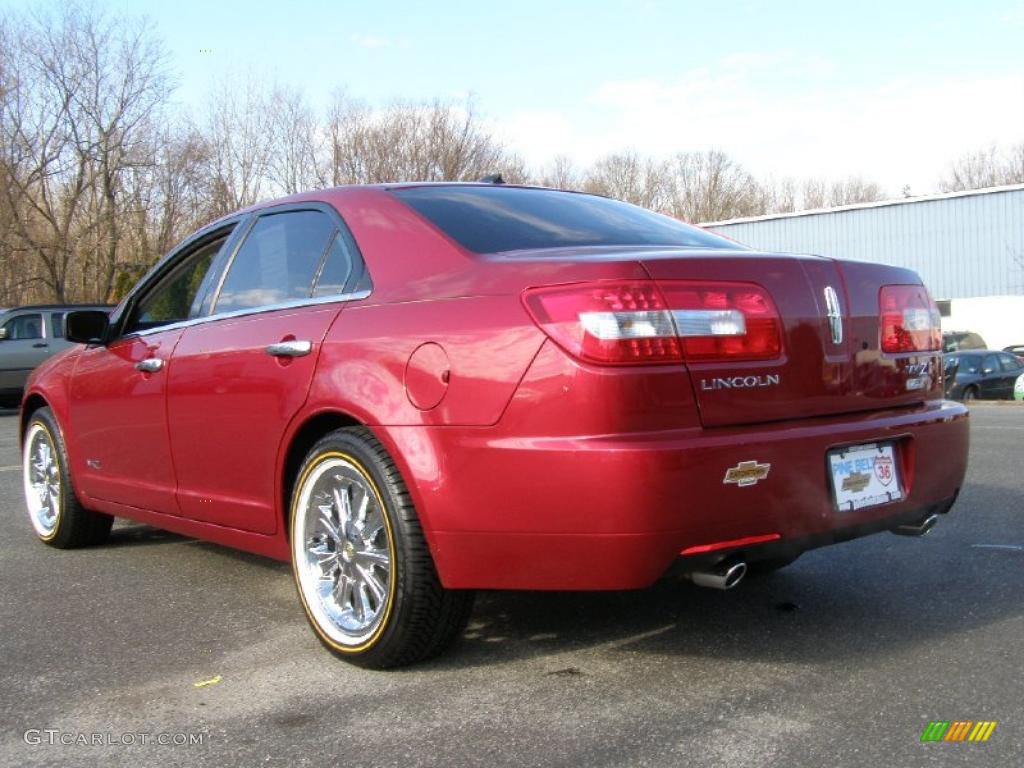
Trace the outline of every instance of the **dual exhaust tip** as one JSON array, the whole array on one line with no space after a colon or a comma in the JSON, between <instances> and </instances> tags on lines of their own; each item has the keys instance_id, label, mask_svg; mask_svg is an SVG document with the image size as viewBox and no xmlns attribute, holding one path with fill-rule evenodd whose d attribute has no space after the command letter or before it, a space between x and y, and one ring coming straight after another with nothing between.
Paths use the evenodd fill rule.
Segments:
<instances>
[{"instance_id":1,"label":"dual exhaust tip","mask_svg":"<svg viewBox=\"0 0 1024 768\"><path fill-rule=\"evenodd\" d=\"M748 566L744 560L736 558L727 558L706 571L694 571L688 574L691 581L698 586L723 590L728 590L738 585L746 575Z\"/></svg>"},{"instance_id":2,"label":"dual exhaust tip","mask_svg":"<svg viewBox=\"0 0 1024 768\"><path fill-rule=\"evenodd\" d=\"M904 524L891 529L891 533L904 536L913 536L918 537L927 534L935 525L939 520L938 514L930 514L918 521L913 523Z\"/></svg>"},{"instance_id":3,"label":"dual exhaust tip","mask_svg":"<svg viewBox=\"0 0 1024 768\"><path fill-rule=\"evenodd\" d=\"M722 590L732 589L742 581L747 573L748 567L746 561L741 558L734 557L723 560L707 570L693 571L688 574L689 579L697 586ZM901 525L891 529L894 534L906 536L922 536L927 534L935 525L940 517L936 514L930 514L918 521Z\"/></svg>"}]
</instances>

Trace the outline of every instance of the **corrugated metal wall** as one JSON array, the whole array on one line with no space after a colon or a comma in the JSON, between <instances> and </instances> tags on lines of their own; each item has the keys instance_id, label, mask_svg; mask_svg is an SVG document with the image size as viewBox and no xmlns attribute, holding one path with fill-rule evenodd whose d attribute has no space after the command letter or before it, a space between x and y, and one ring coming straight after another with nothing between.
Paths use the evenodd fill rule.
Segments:
<instances>
[{"instance_id":1,"label":"corrugated metal wall","mask_svg":"<svg viewBox=\"0 0 1024 768\"><path fill-rule=\"evenodd\" d=\"M878 206L710 224L707 228L759 249L813 254L895 264L916 269L936 299L945 299L1024 294L1024 188L1019 187Z\"/></svg>"}]
</instances>

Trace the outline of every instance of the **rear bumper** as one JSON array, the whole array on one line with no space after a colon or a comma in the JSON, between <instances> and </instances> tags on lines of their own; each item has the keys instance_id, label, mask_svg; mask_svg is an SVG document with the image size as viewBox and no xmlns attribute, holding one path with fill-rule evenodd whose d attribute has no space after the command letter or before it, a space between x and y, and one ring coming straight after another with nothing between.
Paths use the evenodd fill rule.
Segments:
<instances>
[{"instance_id":1,"label":"rear bumper","mask_svg":"<svg viewBox=\"0 0 1024 768\"><path fill-rule=\"evenodd\" d=\"M502 434L501 429L437 428L424 435L423 428L382 428L384 438L404 455L441 579L449 588L568 589L576 590L641 588L655 582L684 552L744 539L772 540L702 552L693 562L740 551L751 559L798 551L894 527L937 511L947 511L960 489L966 469L969 436L967 410L957 402L935 401L915 408L784 422L745 428L686 429L597 437L523 438ZM882 440L898 443L905 500L856 511L837 511L832 502L825 455L832 448ZM728 469L746 460L772 466L766 478L744 487L723 482ZM409 439L416 444L416 460L409 460Z\"/></svg>"}]
</instances>

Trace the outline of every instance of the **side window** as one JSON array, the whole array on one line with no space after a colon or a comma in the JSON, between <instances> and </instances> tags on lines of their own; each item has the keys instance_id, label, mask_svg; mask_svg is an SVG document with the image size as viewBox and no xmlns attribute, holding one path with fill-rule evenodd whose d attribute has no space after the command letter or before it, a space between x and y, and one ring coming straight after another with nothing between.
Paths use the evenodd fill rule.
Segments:
<instances>
[{"instance_id":1,"label":"side window","mask_svg":"<svg viewBox=\"0 0 1024 768\"><path fill-rule=\"evenodd\" d=\"M1018 358L1013 355L1007 354L1000 354L999 358L1003 371L1008 372L1018 372L1024 365Z\"/></svg>"},{"instance_id":2,"label":"side window","mask_svg":"<svg viewBox=\"0 0 1024 768\"><path fill-rule=\"evenodd\" d=\"M313 296L317 297L328 296L342 293L352 270L352 251L342 234L338 232L333 239L314 289Z\"/></svg>"},{"instance_id":3,"label":"side window","mask_svg":"<svg viewBox=\"0 0 1024 768\"><path fill-rule=\"evenodd\" d=\"M335 229L333 221L321 211L293 211L262 216L256 222L236 254L225 278L215 305L215 312L228 312L270 305L311 296L316 272Z\"/></svg>"},{"instance_id":4,"label":"side window","mask_svg":"<svg viewBox=\"0 0 1024 768\"><path fill-rule=\"evenodd\" d=\"M65 333L64 320L64 312L55 312L50 315L50 334L51 338L63 338Z\"/></svg>"},{"instance_id":5,"label":"side window","mask_svg":"<svg viewBox=\"0 0 1024 768\"><path fill-rule=\"evenodd\" d=\"M37 339L42 337L42 318L41 314L33 313L20 315L10 319L4 326L6 330L6 338L9 340L18 340Z\"/></svg>"},{"instance_id":6,"label":"side window","mask_svg":"<svg viewBox=\"0 0 1024 768\"><path fill-rule=\"evenodd\" d=\"M1000 367L996 355L987 355L982 362L982 373L987 374L999 371Z\"/></svg>"},{"instance_id":7,"label":"side window","mask_svg":"<svg viewBox=\"0 0 1024 768\"><path fill-rule=\"evenodd\" d=\"M229 235L225 234L203 246L189 256L140 301L125 329L126 333L135 331L146 330L190 319L199 315L204 295L209 289L212 278L211 267Z\"/></svg>"}]
</instances>

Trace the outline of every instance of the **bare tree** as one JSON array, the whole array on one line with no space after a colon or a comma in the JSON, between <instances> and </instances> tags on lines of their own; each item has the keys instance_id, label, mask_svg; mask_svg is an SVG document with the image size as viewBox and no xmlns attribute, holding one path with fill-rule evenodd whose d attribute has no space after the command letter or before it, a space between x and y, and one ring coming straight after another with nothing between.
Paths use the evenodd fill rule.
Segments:
<instances>
[{"instance_id":1,"label":"bare tree","mask_svg":"<svg viewBox=\"0 0 1024 768\"><path fill-rule=\"evenodd\" d=\"M681 153L671 161L672 183L668 212L680 219L695 222L709 222L737 217L756 215L763 211L760 202L759 185L751 175L723 152L716 150L702 152Z\"/></svg>"},{"instance_id":2,"label":"bare tree","mask_svg":"<svg viewBox=\"0 0 1024 768\"><path fill-rule=\"evenodd\" d=\"M586 173L583 182L583 188L587 191L594 192L656 210L665 209L670 195L670 183L666 166L649 158L643 158L634 152L625 152L606 156L597 161Z\"/></svg>"},{"instance_id":3,"label":"bare tree","mask_svg":"<svg viewBox=\"0 0 1024 768\"><path fill-rule=\"evenodd\" d=\"M315 188L320 185L321 175L319 171L323 140L320 124L301 90L292 87L278 86L272 93L269 100L267 174L269 180L278 193L291 194Z\"/></svg>"},{"instance_id":4,"label":"bare tree","mask_svg":"<svg viewBox=\"0 0 1024 768\"><path fill-rule=\"evenodd\" d=\"M839 206L859 203L874 202L885 199L885 192L878 184L865 180L859 176L851 176L832 183L829 192L828 204L832 206Z\"/></svg>"},{"instance_id":5,"label":"bare tree","mask_svg":"<svg viewBox=\"0 0 1024 768\"><path fill-rule=\"evenodd\" d=\"M797 210L798 202L798 186L796 181L790 177L779 179L770 176L766 181L759 185L760 200L759 205L760 213L766 214L775 213L788 213Z\"/></svg>"},{"instance_id":6,"label":"bare tree","mask_svg":"<svg viewBox=\"0 0 1024 768\"><path fill-rule=\"evenodd\" d=\"M71 4L52 11L14 18L4 33L7 93L0 108L0 146L3 150L4 206L13 212L13 236L25 283L39 283L36 294L64 301L75 298L105 297L110 291L121 250L125 179L145 156L143 142L148 126L167 99L171 88L163 48L148 25Z\"/></svg>"},{"instance_id":7,"label":"bare tree","mask_svg":"<svg viewBox=\"0 0 1024 768\"><path fill-rule=\"evenodd\" d=\"M155 128L151 134L146 162L135 170L126 186L128 201L124 217L124 225L127 232L125 256L119 265L111 298L120 298L141 274L158 258L189 233L217 215L212 200L212 183L207 173L210 157L209 145L191 122L181 120Z\"/></svg>"},{"instance_id":8,"label":"bare tree","mask_svg":"<svg viewBox=\"0 0 1024 768\"><path fill-rule=\"evenodd\" d=\"M954 161L940 181L940 190L947 192L962 191L1003 185L1024 183L1024 141L1003 150L995 146L966 154Z\"/></svg>"},{"instance_id":9,"label":"bare tree","mask_svg":"<svg viewBox=\"0 0 1024 768\"><path fill-rule=\"evenodd\" d=\"M271 151L271 132L268 125L268 115L272 107L270 97L254 74L250 73L245 77L220 81L209 95L206 105L206 121L202 131L208 145L208 172L212 181L211 207L214 213L221 215L253 204L261 199L267 187L269 162Z\"/></svg>"},{"instance_id":10,"label":"bare tree","mask_svg":"<svg viewBox=\"0 0 1024 768\"><path fill-rule=\"evenodd\" d=\"M484 175L499 172L509 180L517 176L525 176L521 160L509 153L484 127L471 102L461 105L438 101L422 104L395 102L381 110L372 110L341 95L336 98L328 117L327 134L329 138L327 176L335 183L375 183L406 180L474 180Z\"/></svg>"},{"instance_id":11,"label":"bare tree","mask_svg":"<svg viewBox=\"0 0 1024 768\"><path fill-rule=\"evenodd\" d=\"M810 178L804 180L801 185L800 192L801 198L800 207L805 210L823 208L829 206L829 184L825 179L819 178Z\"/></svg>"},{"instance_id":12,"label":"bare tree","mask_svg":"<svg viewBox=\"0 0 1024 768\"><path fill-rule=\"evenodd\" d=\"M575 190L583 187L583 180L581 174L570 158L565 155L557 155L550 164L541 170L535 181L540 185L554 188Z\"/></svg>"},{"instance_id":13,"label":"bare tree","mask_svg":"<svg viewBox=\"0 0 1024 768\"><path fill-rule=\"evenodd\" d=\"M830 182L821 178L805 179L801 186L801 208L805 210L879 201L886 198L885 192L878 184L864 179L858 176L851 176L846 178Z\"/></svg>"}]
</instances>

